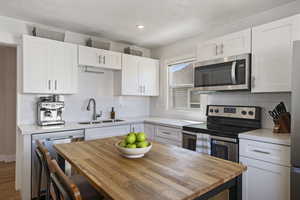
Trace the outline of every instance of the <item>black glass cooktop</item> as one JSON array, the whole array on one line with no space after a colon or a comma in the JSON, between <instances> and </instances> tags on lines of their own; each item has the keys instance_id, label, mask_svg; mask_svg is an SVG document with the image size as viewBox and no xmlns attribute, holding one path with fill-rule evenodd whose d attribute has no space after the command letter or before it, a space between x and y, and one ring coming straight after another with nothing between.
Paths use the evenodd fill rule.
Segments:
<instances>
[{"instance_id":1,"label":"black glass cooktop","mask_svg":"<svg viewBox=\"0 0 300 200\"><path fill-rule=\"evenodd\" d=\"M250 127L244 127L229 125L224 125L208 123L204 123L202 124L197 124L186 126L183 127L183 130L189 132L196 133L200 133L212 135L222 136L234 138L238 138L238 134L253 130L257 129L258 128Z\"/></svg>"}]
</instances>

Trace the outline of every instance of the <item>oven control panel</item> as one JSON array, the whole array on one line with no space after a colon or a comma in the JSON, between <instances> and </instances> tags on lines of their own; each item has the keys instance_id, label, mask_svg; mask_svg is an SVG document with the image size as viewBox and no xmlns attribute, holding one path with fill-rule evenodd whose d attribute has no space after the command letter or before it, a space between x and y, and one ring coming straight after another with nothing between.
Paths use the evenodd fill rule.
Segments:
<instances>
[{"instance_id":1,"label":"oven control panel","mask_svg":"<svg viewBox=\"0 0 300 200\"><path fill-rule=\"evenodd\" d=\"M208 105L207 108L207 116L224 117L232 118L249 119L260 119L260 109L259 107L251 106L226 106L212 105Z\"/></svg>"}]
</instances>

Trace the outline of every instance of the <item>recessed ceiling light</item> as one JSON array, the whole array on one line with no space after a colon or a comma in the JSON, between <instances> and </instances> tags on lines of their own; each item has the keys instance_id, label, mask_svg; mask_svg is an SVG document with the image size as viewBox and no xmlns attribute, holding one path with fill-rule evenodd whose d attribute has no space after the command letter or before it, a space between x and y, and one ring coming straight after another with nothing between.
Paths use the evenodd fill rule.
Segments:
<instances>
[{"instance_id":1,"label":"recessed ceiling light","mask_svg":"<svg viewBox=\"0 0 300 200\"><path fill-rule=\"evenodd\" d=\"M144 29L144 25L137 25L135 26L139 29Z\"/></svg>"}]
</instances>

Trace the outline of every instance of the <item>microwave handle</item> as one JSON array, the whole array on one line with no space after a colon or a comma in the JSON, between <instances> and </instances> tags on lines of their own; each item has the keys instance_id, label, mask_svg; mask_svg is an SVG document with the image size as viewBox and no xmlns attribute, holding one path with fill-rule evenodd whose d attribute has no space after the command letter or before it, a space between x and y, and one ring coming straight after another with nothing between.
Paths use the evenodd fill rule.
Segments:
<instances>
[{"instance_id":1,"label":"microwave handle","mask_svg":"<svg viewBox=\"0 0 300 200\"><path fill-rule=\"evenodd\" d=\"M235 60L232 64L231 73L231 77L233 85L234 84L236 84L236 62Z\"/></svg>"}]
</instances>

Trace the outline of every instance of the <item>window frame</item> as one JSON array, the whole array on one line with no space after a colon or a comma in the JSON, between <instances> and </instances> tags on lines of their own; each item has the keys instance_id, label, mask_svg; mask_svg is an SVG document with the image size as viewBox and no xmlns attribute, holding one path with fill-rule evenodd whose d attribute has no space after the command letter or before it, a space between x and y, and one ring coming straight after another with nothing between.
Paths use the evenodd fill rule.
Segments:
<instances>
[{"instance_id":1,"label":"window frame","mask_svg":"<svg viewBox=\"0 0 300 200\"><path fill-rule=\"evenodd\" d=\"M166 81L167 79L166 85L166 89L167 93L166 98L166 106L167 110L172 111L194 112L200 113L198 112L203 110L202 109L200 105L200 108L191 108L190 103L190 93L193 88L188 88L187 100L187 107L185 108L175 108L174 109L173 104L170 103L172 97L171 97L170 93L170 89L172 89L169 82L170 81L169 72L169 68L172 64L173 65L184 63L191 62L191 63L196 62L196 57L193 55L188 55L184 56L173 59L166 61L166 72L167 70L166 77ZM193 78L194 80L194 75ZM200 104L201 105L201 101Z\"/></svg>"}]
</instances>

